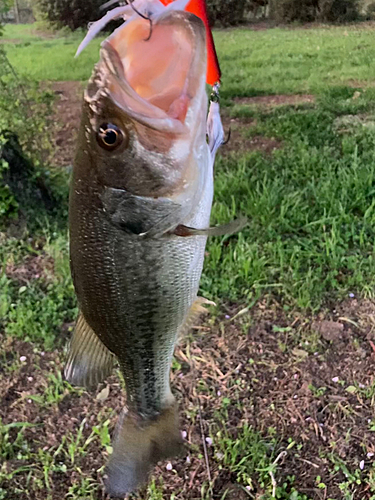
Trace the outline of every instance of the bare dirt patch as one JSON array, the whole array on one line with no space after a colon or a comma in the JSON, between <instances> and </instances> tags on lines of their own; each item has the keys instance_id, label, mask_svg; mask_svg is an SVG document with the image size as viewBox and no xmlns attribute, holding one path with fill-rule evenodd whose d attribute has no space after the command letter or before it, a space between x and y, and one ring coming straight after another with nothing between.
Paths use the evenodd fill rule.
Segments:
<instances>
[{"instance_id":1,"label":"bare dirt patch","mask_svg":"<svg viewBox=\"0 0 375 500\"><path fill-rule=\"evenodd\" d=\"M281 148L282 142L273 138L269 138L262 136L258 135L253 137L246 141L245 146L247 150L253 150L263 152L266 154L270 154L277 149Z\"/></svg>"},{"instance_id":2,"label":"bare dirt patch","mask_svg":"<svg viewBox=\"0 0 375 500\"><path fill-rule=\"evenodd\" d=\"M296 105L303 104L314 103L316 99L314 95L308 94L303 94L287 95L281 94L279 95L269 95L249 97L235 98L234 101L235 103L243 105L250 105L267 108L272 107L288 105Z\"/></svg>"},{"instance_id":3,"label":"bare dirt patch","mask_svg":"<svg viewBox=\"0 0 375 500\"><path fill-rule=\"evenodd\" d=\"M53 82L52 88L57 97L55 107L54 120L56 124L55 148L55 153L53 159L53 163L60 166L67 166L72 165L76 146L76 142L81 116L82 96L83 90L80 82L68 81L64 82Z\"/></svg>"},{"instance_id":4,"label":"bare dirt patch","mask_svg":"<svg viewBox=\"0 0 375 500\"><path fill-rule=\"evenodd\" d=\"M267 155L272 154L276 149L280 149L283 145L282 141L260 135L250 136L249 132L251 128L256 126L256 120L250 119L231 118L224 113L223 114L223 124L225 131L229 134L230 130L230 138L227 144L223 145L219 151L223 155L225 156L231 153L243 153L247 151L258 151Z\"/></svg>"},{"instance_id":5,"label":"bare dirt patch","mask_svg":"<svg viewBox=\"0 0 375 500\"><path fill-rule=\"evenodd\" d=\"M13 39L0 39L0 45L5 44L18 44L22 42L22 40L20 39L15 38Z\"/></svg>"},{"instance_id":6,"label":"bare dirt patch","mask_svg":"<svg viewBox=\"0 0 375 500\"><path fill-rule=\"evenodd\" d=\"M356 79L351 79L345 82L349 87L364 89L375 86L373 81L360 80Z\"/></svg>"},{"instance_id":7,"label":"bare dirt patch","mask_svg":"<svg viewBox=\"0 0 375 500\"><path fill-rule=\"evenodd\" d=\"M371 425L374 418L375 378L374 374L375 346L373 342L375 325L375 304L370 301L358 302L354 297L331 311L309 319L297 313L287 313L277 304L260 303L250 311L234 305L225 309L226 314L210 324L209 320L193 332L178 348L176 354L177 363L172 373L172 384L180 402L181 410L181 428L186 435L187 456L171 462L172 470L163 463L155 470L155 477L164 481L164 499L174 494L176 499L185 500L201 498L202 484L208 481L208 472L204 458L203 441L207 443L209 468L213 483L213 499L221 499L228 489L227 498L242 498L241 480L224 461L223 454L218 453L218 432L226 430L232 439L241 438L241 428L246 422L267 441L277 435L277 452L286 451L275 475L279 485L293 475L295 488L312 499L343 498L339 485L349 482L343 464L351 474L359 470L361 483L350 486L359 500L371 500L373 492L368 479L373 472L375 447ZM119 381L115 376L109 379L110 393L105 401L97 400L97 393L72 392L65 388L53 393L54 403L46 397L48 376L57 374L62 370L61 353L41 353L25 342L3 340L3 356L6 360L1 369L0 417L5 424L24 421L35 425L24 432L30 447L37 453L39 448L49 450L52 455L68 435L76 436L80 427L83 434L82 443L90 436L99 419L111 418L111 431L124 404L124 394ZM98 439L93 439L82 454L76 457L76 464L82 472L80 476L70 470L69 461L60 450L61 462L68 467L50 476L50 496L52 500L63 498L83 477L102 484L102 474L99 470L107 459L107 453ZM21 470L11 481L1 486L9 492L30 490L30 472ZM10 457L3 466L8 472L33 463ZM264 492L258 474L254 473L251 495L259 499ZM40 487L32 493L35 500L46 499L47 488ZM326 331L332 329L341 333L327 340ZM43 471L34 470L33 474L43 480ZM327 486L323 489L317 487L317 477ZM31 495L17 493L17 498L24 500ZM14 363L19 364L17 370L6 370Z\"/></svg>"},{"instance_id":8,"label":"bare dirt patch","mask_svg":"<svg viewBox=\"0 0 375 500\"><path fill-rule=\"evenodd\" d=\"M220 150L223 155L234 152L243 153L247 151L258 151L268 155L277 149L279 149L283 146L283 142L273 137L267 137L260 135L253 135L249 134L249 130L257 124L256 119L250 118L231 118L225 108L222 113L223 124L226 131L231 131L230 141ZM266 110L273 108L284 106L295 106L303 104L310 104L315 103L316 97L310 94L303 94L287 95L282 94L278 95L266 95L250 97L235 98L234 103L239 105L253 107Z\"/></svg>"},{"instance_id":9,"label":"bare dirt patch","mask_svg":"<svg viewBox=\"0 0 375 500\"><path fill-rule=\"evenodd\" d=\"M13 263L7 263L5 270L6 275L21 284L26 284L35 279L43 277L48 279L54 272L54 261L50 256L44 255L28 255L25 259L23 263L17 265Z\"/></svg>"}]
</instances>

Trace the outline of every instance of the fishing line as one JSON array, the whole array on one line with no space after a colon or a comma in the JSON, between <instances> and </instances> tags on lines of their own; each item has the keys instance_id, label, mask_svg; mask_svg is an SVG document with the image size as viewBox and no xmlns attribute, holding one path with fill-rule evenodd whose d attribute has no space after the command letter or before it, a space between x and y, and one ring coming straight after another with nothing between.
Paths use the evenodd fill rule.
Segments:
<instances>
[{"instance_id":1,"label":"fishing line","mask_svg":"<svg viewBox=\"0 0 375 500\"><path fill-rule=\"evenodd\" d=\"M228 133L227 139L222 143L223 146L228 144L231 138L231 136L232 130L230 126Z\"/></svg>"},{"instance_id":2,"label":"fishing line","mask_svg":"<svg viewBox=\"0 0 375 500\"><path fill-rule=\"evenodd\" d=\"M149 41L151 38L153 30L153 23L151 17L148 17L138 11L133 4L134 2L134 0L126 0L126 1L131 7L134 11L136 13L142 18L150 22L150 32L148 38L143 41Z\"/></svg>"}]
</instances>

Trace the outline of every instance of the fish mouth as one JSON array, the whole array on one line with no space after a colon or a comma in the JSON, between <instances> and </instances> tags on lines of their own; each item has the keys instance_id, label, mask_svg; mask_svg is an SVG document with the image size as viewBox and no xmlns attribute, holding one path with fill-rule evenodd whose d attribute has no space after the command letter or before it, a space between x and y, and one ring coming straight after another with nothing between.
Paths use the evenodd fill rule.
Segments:
<instances>
[{"instance_id":1,"label":"fish mouth","mask_svg":"<svg viewBox=\"0 0 375 500\"><path fill-rule=\"evenodd\" d=\"M108 71L107 88L108 94L115 104L129 116L141 123L156 130L183 133L189 123L189 112L201 90L205 91L206 61L206 50L205 29L201 20L192 14L182 11L171 11L150 22L138 16L119 28L102 44L101 59Z\"/></svg>"}]
</instances>

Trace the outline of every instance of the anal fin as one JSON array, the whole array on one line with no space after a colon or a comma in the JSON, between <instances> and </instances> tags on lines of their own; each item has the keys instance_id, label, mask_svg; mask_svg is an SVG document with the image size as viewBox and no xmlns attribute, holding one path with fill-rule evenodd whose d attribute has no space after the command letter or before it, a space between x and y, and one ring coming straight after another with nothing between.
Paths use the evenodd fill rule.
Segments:
<instances>
[{"instance_id":1,"label":"anal fin","mask_svg":"<svg viewBox=\"0 0 375 500\"><path fill-rule=\"evenodd\" d=\"M202 297L197 297L195 301L191 307L186 317L184 322L179 330L179 338L183 337L192 327L195 321L202 315L208 313L208 310L203 305L210 305L217 306L214 302L208 300Z\"/></svg>"},{"instance_id":2,"label":"anal fin","mask_svg":"<svg viewBox=\"0 0 375 500\"><path fill-rule=\"evenodd\" d=\"M65 377L68 382L73 385L89 388L94 388L107 377L111 374L113 368L114 356L102 342L85 320L84 316L80 312L76 325L71 342L68 357L64 372Z\"/></svg>"}]
</instances>

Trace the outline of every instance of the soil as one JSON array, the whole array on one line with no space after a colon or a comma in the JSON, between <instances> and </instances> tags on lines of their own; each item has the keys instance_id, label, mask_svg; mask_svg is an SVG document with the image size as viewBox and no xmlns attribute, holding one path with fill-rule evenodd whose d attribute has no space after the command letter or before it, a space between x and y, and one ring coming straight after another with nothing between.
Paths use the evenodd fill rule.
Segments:
<instances>
[{"instance_id":1,"label":"soil","mask_svg":"<svg viewBox=\"0 0 375 500\"><path fill-rule=\"evenodd\" d=\"M163 463L155 472L156 477L163 478L165 499L173 493L176 499L200 499L201 488L210 473L213 483L213 499L220 499L228 489L227 498L246 498L243 491L236 483L237 478L215 453L210 441L207 446L208 468L204 459L203 441L210 436L215 440L216 432L226 430L234 440L245 422L269 441L271 429L279 438L277 452L287 451L279 463L276 478L279 485L290 476L295 476L294 488L313 499L342 498L337 484L345 481L345 474L338 469L333 475L332 455L344 461L349 470L355 470L363 459L364 468L372 467L375 443L368 424L373 417L370 386L374 387L375 338L375 303L370 301L359 302L354 298L341 304L333 311L309 319L296 314L288 314L277 304L260 303L250 311L242 310L238 316L238 306L228 307L225 315L210 325L209 321L198 328L177 348L176 357L179 364L172 372L172 384L181 407L181 428L186 434L187 456L171 461L172 471ZM41 353L21 341L3 339L3 355L10 365L24 355L20 370L8 374L3 363L1 370L0 418L4 424L26 421L34 425L24 431L34 448L58 446L70 430L75 436L84 419L83 438L88 439L101 414L111 419L111 430L124 405L124 393L119 380L114 376L108 381L109 395L104 401L96 398L103 386L95 393L71 393L65 388L57 405L37 402L31 397L37 395L42 397L46 387L46 373L56 374L62 370L62 356L60 352ZM95 439L78 459L83 473L102 483L102 474L97 472L107 459L107 453ZM61 472L53 476L52 500L64 498L70 486L77 481L77 477ZM22 491L27 489L28 473L19 473L13 480ZM370 499L372 494L364 483L357 488L357 499ZM255 474L252 493L256 499L262 494L262 487ZM9 472L20 465L19 460L10 460L4 465ZM316 487L317 475L327 486L326 492ZM327 332L341 332L327 341ZM36 493L35 500L44 500L45 495ZM25 500L21 493L17 498Z\"/></svg>"},{"instance_id":2,"label":"soil","mask_svg":"<svg viewBox=\"0 0 375 500\"><path fill-rule=\"evenodd\" d=\"M83 90L81 83L72 81L66 81L64 82L53 82L52 88L57 97L55 105L55 111L54 120L57 126L57 131L55 139L55 154L53 158L53 163L60 166L70 166L72 165L75 152L77 136L81 118L81 106Z\"/></svg>"},{"instance_id":3,"label":"soil","mask_svg":"<svg viewBox=\"0 0 375 500\"><path fill-rule=\"evenodd\" d=\"M256 120L247 118L232 118L224 111L222 114L222 119L224 130L226 131L228 140L220 149L220 154L226 156L231 153L242 154L245 152L258 151L267 155L272 154L277 149L281 148L283 145L282 141L260 135L251 136L249 132L251 128L256 126Z\"/></svg>"}]
</instances>

